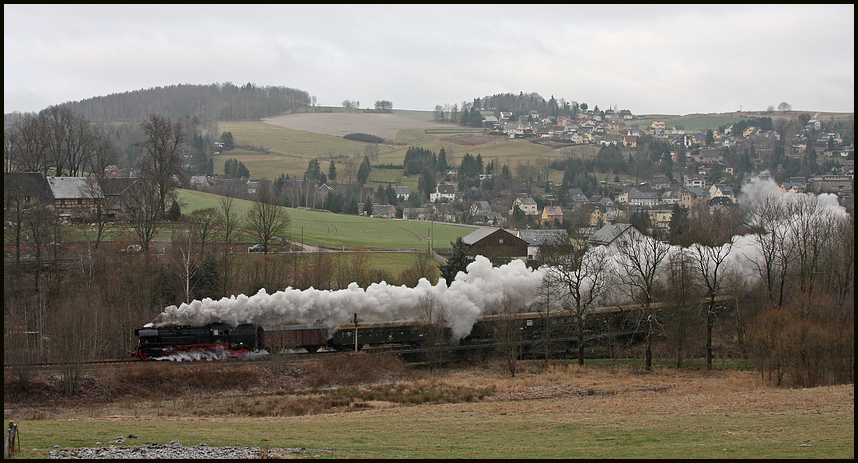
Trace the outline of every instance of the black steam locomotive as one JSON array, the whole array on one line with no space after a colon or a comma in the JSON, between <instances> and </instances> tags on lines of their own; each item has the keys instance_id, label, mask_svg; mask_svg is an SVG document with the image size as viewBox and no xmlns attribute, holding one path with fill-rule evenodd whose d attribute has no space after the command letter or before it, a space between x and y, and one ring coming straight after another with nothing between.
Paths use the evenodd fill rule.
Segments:
<instances>
[{"instance_id":1,"label":"black steam locomotive","mask_svg":"<svg viewBox=\"0 0 858 463\"><path fill-rule=\"evenodd\" d=\"M144 328L135 330L134 334L138 339L136 349L129 354L142 360L148 360L180 353L192 353L198 351L217 355L222 354L235 356L264 348L264 340L265 336L263 328L248 324L233 326L222 323L213 323L203 326L168 326L156 328Z\"/></svg>"}]
</instances>

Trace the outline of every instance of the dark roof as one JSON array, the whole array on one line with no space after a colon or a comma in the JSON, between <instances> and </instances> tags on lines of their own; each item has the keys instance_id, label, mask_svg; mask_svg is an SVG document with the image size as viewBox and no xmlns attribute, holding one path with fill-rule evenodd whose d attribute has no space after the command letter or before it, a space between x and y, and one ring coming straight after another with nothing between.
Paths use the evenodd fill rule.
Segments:
<instances>
[{"instance_id":1,"label":"dark roof","mask_svg":"<svg viewBox=\"0 0 858 463\"><path fill-rule=\"evenodd\" d=\"M114 196L122 194L125 190L137 180L137 178L127 177L117 177L115 178L104 178L98 179L98 183L101 188L102 192L105 196Z\"/></svg>"},{"instance_id":2,"label":"dark roof","mask_svg":"<svg viewBox=\"0 0 858 463\"><path fill-rule=\"evenodd\" d=\"M523 230L519 230L519 237L525 241L530 245L534 246L538 245L555 244L559 242L566 244L569 240L567 231L564 229L525 229Z\"/></svg>"},{"instance_id":3,"label":"dark roof","mask_svg":"<svg viewBox=\"0 0 858 463\"><path fill-rule=\"evenodd\" d=\"M619 223L615 224L607 224L593 234L587 241L592 244L599 245L607 245L614 241L618 237L629 229L632 225L625 223Z\"/></svg>"},{"instance_id":4,"label":"dark roof","mask_svg":"<svg viewBox=\"0 0 858 463\"><path fill-rule=\"evenodd\" d=\"M496 232L503 232L515 237L512 233L506 230L500 228L490 227L482 227L467 235L462 238L463 242L468 245L473 245L484 238Z\"/></svg>"},{"instance_id":5,"label":"dark roof","mask_svg":"<svg viewBox=\"0 0 858 463\"><path fill-rule=\"evenodd\" d=\"M53 196L45 177L41 172L27 172L25 173L4 173L4 195L12 197L22 197L39 198L39 201L44 204L51 204L53 201Z\"/></svg>"},{"instance_id":6,"label":"dark roof","mask_svg":"<svg viewBox=\"0 0 858 463\"><path fill-rule=\"evenodd\" d=\"M455 186L451 184L440 184L438 185L437 186L437 192L440 194L452 194L456 193Z\"/></svg>"}]
</instances>

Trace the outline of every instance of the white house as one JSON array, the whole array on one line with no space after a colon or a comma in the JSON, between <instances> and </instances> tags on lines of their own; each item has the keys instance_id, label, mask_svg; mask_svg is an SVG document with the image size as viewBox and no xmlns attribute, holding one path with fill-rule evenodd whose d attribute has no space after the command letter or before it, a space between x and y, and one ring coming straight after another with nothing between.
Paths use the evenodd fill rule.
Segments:
<instances>
[{"instance_id":1,"label":"white house","mask_svg":"<svg viewBox=\"0 0 858 463\"><path fill-rule=\"evenodd\" d=\"M452 202L456 200L456 194L455 185L442 183L437 185L435 193L430 193L430 202L436 202L442 199Z\"/></svg>"},{"instance_id":2,"label":"white house","mask_svg":"<svg viewBox=\"0 0 858 463\"><path fill-rule=\"evenodd\" d=\"M521 209L526 215L539 215L539 214L535 200L529 197L519 197L514 201L511 209L509 213L511 216L517 208Z\"/></svg>"}]
</instances>

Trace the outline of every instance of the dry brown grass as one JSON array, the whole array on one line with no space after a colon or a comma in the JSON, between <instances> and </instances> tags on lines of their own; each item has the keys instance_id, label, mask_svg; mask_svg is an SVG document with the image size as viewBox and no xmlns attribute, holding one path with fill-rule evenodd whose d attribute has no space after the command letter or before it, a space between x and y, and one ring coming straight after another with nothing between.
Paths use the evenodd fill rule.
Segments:
<instances>
[{"instance_id":1,"label":"dry brown grass","mask_svg":"<svg viewBox=\"0 0 858 463\"><path fill-rule=\"evenodd\" d=\"M269 417L312 415L430 404L508 403L525 408L540 400L573 400L579 410L602 413L686 413L697 408L713 411L747 409L789 412L798 396L796 390L777 388L754 372L733 370L708 372L657 367L649 372L629 367L584 365L557 362L546 365L540 362L522 362L516 377L509 377L500 363L488 362L480 366L460 369L427 371L411 368L395 356L358 354L330 355L315 363L288 363L275 368L263 363L254 365L207 363L186 365L164 364L142 364L134 368L117 368L85 377L85 393L76 397L63 397L55 377L38 378L31 383L31 394L13 390L6 382L4 415L8 419L60 419L74 417L169 417L212 418L220 416ZM842 407L842 396L827 404L827 394L817 394L811 399L815 408ZM842 394L852 395L852 385L835 387Z\"/></svg>"}]
</instances>

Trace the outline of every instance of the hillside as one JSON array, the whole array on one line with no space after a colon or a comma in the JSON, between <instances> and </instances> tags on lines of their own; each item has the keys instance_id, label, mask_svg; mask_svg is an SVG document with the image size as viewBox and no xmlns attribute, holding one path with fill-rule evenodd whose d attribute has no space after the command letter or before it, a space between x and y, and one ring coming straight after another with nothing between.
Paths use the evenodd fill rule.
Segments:
<instances>
[{"instance_id":1,"label":"hillside","mask_svg":"<svg viewBox=\"0 0 858 463\"><path fill-rule=\"evenodd\" d=\"M292 222L286 238L296 242L335 249L341 248L400 249L426 250L428 245L434 244L434 248L449 248L451 242L472 232L474 228L469 226L406 220L375 218L287 208ZM180 190L180 200L184 205L183 212L187 214L195 210L211 207L218 207L220 196L189 190ZM250 207L250 201L236 199L235 204L236 211L243 216ZM426 238L431 235L432 243L428 243Z\"/></svg>"}]
</instances>

